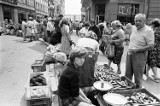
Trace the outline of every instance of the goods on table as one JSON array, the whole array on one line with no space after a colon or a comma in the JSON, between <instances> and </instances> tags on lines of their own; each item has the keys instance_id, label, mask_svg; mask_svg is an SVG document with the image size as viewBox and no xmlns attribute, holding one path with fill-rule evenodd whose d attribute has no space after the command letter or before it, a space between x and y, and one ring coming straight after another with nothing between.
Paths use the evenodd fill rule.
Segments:
<instances>
[{"instance_id":1,"label":"goods on table","mask_svg":"<svg viewBox=\"0 0 160 106\"><path fill-rule=\"evenodd\" d=\"M149 105L147 104L154 106L155 104L159 104L156 106L160 106L160 100L148 91L145 89L133 89L129 90L126 90L122 92L123 91L117 91L119 90L113 92L116 93L117 93L122 95L126 97L130 103L139 105L143 104L141 105Z\"/></svg>"},{"instance_id":2,"label":"goods on table","mask_svg":"<svg viewBox=\"0 0 160 106\"><path fill-rule=\"evenodd\" d=\"M97 90L104 91L110 90L110 89L114 87L109 83L105 81L96 81L93 85Z\"/></svg>"},{"instance_id":3,"label":"goods on table","mask_svg":"<svg viewBox=\"0 0 160 106\"><path fill-rule=\"evenodd\" d=\"M120 79L120 76L114 72L111 68L104 65L98 65L100 66L96 66L95 69L95 73L94 74L95 80L107 80Z\"/></svg>"},{"instance_id":4,"label":"goods on table","mask_svg":"<svg viewBox=\"0 0 160 106\"><path fill-rule=\"evenodd\" d=\"M43 75L44 74L39 74L35 76L30 79L30 86L45 86L46 84L46 80Z\"/></svg>"},{"instance_id":5,"label":"goods on table","mask_svg":"<svg viewBox=\"0 0 160 106\"><path fill-rule=\"evenodd\" d=\"M135 85L131 80L130 81L127 77L123 76L119 79L114 80L110 80L109 83L111 83L113 85L113 89L111 90L121 90L128 89L132 89L136 86Z\"/></svg>"},{"instance_id":6,"label":"goods on table","mask_svg":"<svg viewBox=\"0 0 160 106\"><path fill-rule=\"evenodd\" d=\"M125 97L127 98L129 102L135 103L146 104L158 103L157 100L150 96L145 93L140 92L136 92L134 93L130 96Z\"/></svg>"},{"instance_id":7,"label":"goods on table","mask_svg":"<svg viewBox=\"0 0 160 106\"><path fill-rule=\"evenodd\" d=\"M115 106L116 105L117 106L124 105L128 102L126 98L123 96L119 94L113 93L107 93L109 94L104 94L103 97L104 101L108 104Z\"/></svg>"}]
</instances>

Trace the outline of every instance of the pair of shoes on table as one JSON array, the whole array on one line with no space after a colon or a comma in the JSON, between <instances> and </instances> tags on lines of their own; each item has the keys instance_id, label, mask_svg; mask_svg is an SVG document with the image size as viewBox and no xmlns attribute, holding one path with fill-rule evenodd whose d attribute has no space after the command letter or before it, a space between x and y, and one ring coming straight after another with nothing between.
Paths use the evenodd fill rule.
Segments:
<instances>
[{"instance_id":1,"label":"pair of shoes on table","mask_svg":"<svg viewBox=\"0 0 160 106\"><path fill-rule=\"evenodd\" d=\"M156 78L153 74L150 78L152 78L150 79L157 83L160 83L160 78Z\"/></svg>"}]
</instances>

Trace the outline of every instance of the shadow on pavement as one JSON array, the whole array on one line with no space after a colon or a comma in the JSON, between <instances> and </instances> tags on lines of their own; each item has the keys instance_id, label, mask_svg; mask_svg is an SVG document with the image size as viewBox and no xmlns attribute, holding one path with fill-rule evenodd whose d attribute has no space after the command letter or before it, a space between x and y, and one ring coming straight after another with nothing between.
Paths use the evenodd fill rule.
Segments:
<instances>
[{"instance_id":1,"label":"shadow on pavement","mask_svg":"<svg viewBox=\"0 0 160 106\"><path fill-rule=\"evenodd\" d=\"M20 106L28 106L28 103L26 99L25 98L25 93L22 97L20 102Z\"/></svg>"},{"instance_id":2,"label":"shadow on pavement","mask_svg":"<svg viewBox=\"0 0 160 106\"><path fill-rule=\"evenodd\" d=\"M36 51L41 53L44 54L46 50L46 44L45 46L42 42L39 42L35 43L35 45L30 47L29 48Z\"/></svg>"},{"instance_id":3,"label":"shadow on pavement","mask_svg":"<svg viewBox=\"0 0 160 106\"><path fill-rule=\"evenodd\" d=\"M21 43L30 43L28 38L25 42L23 39L17 39L13 41L16 41L14 42Z\"/></svg>"}]
</instances>

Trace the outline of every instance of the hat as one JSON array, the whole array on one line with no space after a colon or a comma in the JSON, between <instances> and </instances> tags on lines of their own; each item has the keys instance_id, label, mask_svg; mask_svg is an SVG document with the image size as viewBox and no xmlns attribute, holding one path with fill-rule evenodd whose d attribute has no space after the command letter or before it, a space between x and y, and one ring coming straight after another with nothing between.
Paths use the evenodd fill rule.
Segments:
<instances>
[{"instance_id":1,"label":"hat","mask_svg":"<svg viewBox=\"0 0 160 106\"><path fill-rule=\"evenodd\" d=\"M82 57L86 55L87 54L87 50L83 47L77 46L71 50L69 56L70 60L72 60L76 58L77 57Z\"/></svg>"},{"instance_id":2,"label":"hat","mask_svg":"<svg viewBox=\"0 0 160 106\"><path fill-rule=\"evenodd\" d=\"M53 19L50 17L49 16L48 21L51 21Z\"/></svg>"}]
</instances>

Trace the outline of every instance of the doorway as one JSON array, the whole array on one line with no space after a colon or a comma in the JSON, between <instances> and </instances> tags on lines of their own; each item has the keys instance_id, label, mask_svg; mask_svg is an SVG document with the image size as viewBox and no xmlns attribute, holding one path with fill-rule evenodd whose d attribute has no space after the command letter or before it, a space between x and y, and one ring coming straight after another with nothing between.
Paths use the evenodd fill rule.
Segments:
<instances>
[{"instance_id":1,"label":"doorway","mask_svg":"<svg viewBox=\"0 0 160 106\"><path fill-rule=\"evenodd\" d=\"M97 24L104 21L105 19L105 3L103 4L96 4L95 9L96 7L96 22Z\"/></svg>"}]
</instances>

